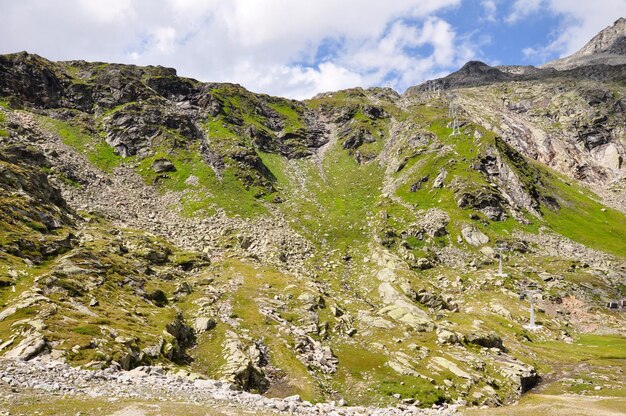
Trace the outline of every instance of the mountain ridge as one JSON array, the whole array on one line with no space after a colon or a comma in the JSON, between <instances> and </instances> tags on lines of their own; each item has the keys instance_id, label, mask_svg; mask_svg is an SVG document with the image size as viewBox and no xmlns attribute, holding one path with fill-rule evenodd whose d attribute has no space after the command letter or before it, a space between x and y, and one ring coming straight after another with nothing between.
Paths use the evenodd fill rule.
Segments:
<instances>
[{"instance_id":1,"label":"mountain ridge","mask_svg":"<svg viewBox=\"0 0 626 416\"><path fill-rule=\"evenodd\" d=\"M391 409L398 414L425 414L418 407L436 407L435 414L449 414L460 406L498 406L512 403L536 386L559 393L623 391L624 383L610 374L623 367L624 316L605 305L626 295L626 196L625 167L626 66L592 65L565 70L498 68L474 61L447 77L411 88L404 95L382 88L340 90L300 101L252 93L235 84L205 83L177 76L174 69L76 61L54 62L24 53L0 56L0 353L4 359L51 359L119 375L156 371L192 379L220 379L225 385L275 398L259 407L288 410L288 400L329 401ZM13 370L0 370L14 378L21 400L29 401L29 382ZM528 296L533 296L541 329L529 327ZM324 409L342 414L359 410L333 406ZM603 386L568 381L581 376ZM590 367L576 367L581 359L590 360Z\"/></svg>"}]
</instances>

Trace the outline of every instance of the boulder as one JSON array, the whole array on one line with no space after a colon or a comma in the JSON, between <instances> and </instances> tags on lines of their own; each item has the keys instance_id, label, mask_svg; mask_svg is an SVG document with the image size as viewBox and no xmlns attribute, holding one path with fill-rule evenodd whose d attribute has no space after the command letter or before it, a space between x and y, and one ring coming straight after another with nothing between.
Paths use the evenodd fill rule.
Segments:
<instances>
[{"instance_id":1,"label":"boulder","mask_svg":"<svg viewBox=\"0 0 626 416\"><path fill-rule=\"evenodd\" d=\"M194 331L198 334L208 331L216 327L216 323L215 319L208 317L199 317L194 320L194 326L193 324Z\"/></svg>"},{"instance_id":2,"label":"boulder","mask_svg":"<svg viewBox=\"0 0 626 416\"><path fill-rule=\"evenodd\" d=\"M442 169L434 180L432 186L433 189L443 188L444 182L447 176L447 171L444 169Z\"/></svg>"},{"instance_id":3,"label":"boulder","mask_svg":"<svg viewBox=\"0 0 626 416\"><path fill-rule=\"evenodd\" d=\"M380 310L378 314L386 314L395 320L405 323L414 329L419 332L428 332L434 330L434 324L430 318L422 311L417 308L395 305L391 305Z\"/></svg>"},{"instance_id":4,"label":"boulder","mask_svg":"<svg viewBox=\"0 0 626 416\"><path fill-rule=\"evenodd\" d=\"M367 327L370 327L384 329L391 329L395 327L393 323L381 317L375 316L366 311L359 311L358 316L358 321Z\"/></svg>"},{"instance_id":5,"label":"boulder","mask_svg":"<svg viewBox=\"0 0 626 416\"><path fill-rule=\"evenodd\" d=\"M492 247L486 246L482 246L479 251L485 256L489 258L490 258L494 257L495 253L495 251Z\"/></svg>"},{"instance_id":6,"label":"boulder","mask_svg":"<svg viewBox=\"0 0 626 416\"><path fill-rule=\"evenodd\" d=\"M442 328L438 328L436 332L437 334L437 342L440 344L458 344L460 341L458 334L449 330Z\"/></svg>"},{"instance_id":7,"label":"boulder","mask_svg":"<svg viewBox=\"0 0 626 416\"><path fill-rule=\"evenodd\" d=\"M507 309L502 305L498 303L494 303L490 305L490 310L494 313L498 315L507 319L512 319L512 316L509 310Z\"/></svg>"},{"instance_id":8,"label":"boulder","mask_svg":"<svg viewBox=\"0 0 626 416\"><path fill-rule=\"evenodd\" d=\"M176 169L173 163L169 160L165 158L161 158L154 160L154 161L151 166L154 172L157 173L173 172L177 170Z\"/></svg>"},{"instance_id":9,"label":"boulder","mask_svg":"<svg viewBox=\"0 0 626 416\"><path fill-rule=\"evenodd\" d=\"M163 334L164 341L162 345L161 352L168 359L173 360L185 357L185 348L193 344L195 340L195 336L193 328L187 326L182 315L179 311L173 321L167 324Z\"/></svg>"},{"instance_id":10,"label":"boulder","mask_svg":"<svg viewBox=\"0 0 626 416\"><path fill-rule=\"evenodd\" d=\"M464 239L471 245L477 247L485 244L489 242L489 238L477 228L471 225L464 225L461 232Z\"/></svg>"},{"instance_id":11,"label":"boulder","mask_svg":"<svg viewBox=\"0 0 626 416\"><path fill-rule=\"evenodd\" d=\"M325 303L324 299L321 295L308 292L304 292L298 296L298 300L299 300L306 304L311 309L325 308Z\"/></svg>"},{"instance_id":12,"label":"boulder","mask_svg":"<svg viewBox=\"0 0 626 416\"><path fill-rule=\"evenodd\" d=\"M469 344L479 345L485 348L495 348L503 350L504 349L502 339L496 334L492 332L488 333L484 332L474 332L465 336L465 342Z\"/></svg>"},{"instance_id":13,"label":"boulder","mask_svg":"<svg viewBox=\"0 0 626 416\"><path fill-rule=\"evenodd\" d=\"M192 293L193 291L191 285L187 282L180 282L177 286L175 291L174 294L177 295L188 295Z\"/></svg>"}]
</instances>

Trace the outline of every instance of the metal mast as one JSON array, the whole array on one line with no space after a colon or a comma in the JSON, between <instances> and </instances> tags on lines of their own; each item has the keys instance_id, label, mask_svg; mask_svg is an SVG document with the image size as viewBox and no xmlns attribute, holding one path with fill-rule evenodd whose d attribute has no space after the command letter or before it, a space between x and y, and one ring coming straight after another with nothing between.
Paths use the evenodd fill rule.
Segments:
<instances>
[{"instance_id":1,"label":"metal mast","mask_svg":"<svg viewBox=\"0 0 626 416\"><path fill-rule=\"evenodd\" d=\"M453 96L450 101L449 110L449 115L451 119L452 117L452 133L449 135L454 136L460 133L459 123L458 116L458 105L456 101L456 97Z\"/></svg>"}]
</instances>

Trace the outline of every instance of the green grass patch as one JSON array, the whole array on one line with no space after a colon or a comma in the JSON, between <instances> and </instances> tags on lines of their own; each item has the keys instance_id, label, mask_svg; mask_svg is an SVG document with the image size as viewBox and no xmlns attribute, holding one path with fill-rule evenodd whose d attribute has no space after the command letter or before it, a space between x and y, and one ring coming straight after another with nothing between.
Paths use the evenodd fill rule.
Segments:
<instances>
[{"instance_id":1,"label":"green grass patch","mask_svg":"<svg viewBox=\"0 0 626 416\"><path fill-rule=\"evenodd\" d=\"M292 133L296 131L305 127L305 125L299 112L285 101L270 102L268 106L283 116L284 126L283 132L287 133Z\"/></svg>"},{"instance_id":2,"label":"green grass patch","mask_svg":"<svg viewBox=\"0 0 626 416\"><path fill-rule=\"evenodd\" d=\"M445 393L439 390L434 389L432 384L429 382L420 378L411 378L408 380L383 380L377 387L378 392L383 395L390 396L396 394L400 394L402 398L413 398L419 400L421 407L430 407L435 404L443 404L446 400Z\"/></svg>"},{"instance_id":3,"label":"green grass patch","mask_svg":"<svg viewBox=\"0 0 626 416\"><path fill-rule=\"evenodd\" d=\"M101 333L100 328L94 325L86 325L84 326L76 327L72 329L72 332L83 335L95 336L99 336L103 334Z\"/></svg>"},{"instance_id":4,"label":"green grass patch","mask_svg":"<svg viewBox=\"0 0 626 416\"><path fill-rule=\"evenodd\" d=\"M183 214L187 216L200 215L213 215L216 208L223 208L228 215L239 215L245 217L253 217L267 212L262 202L255 198L253 192L247 190L231 169L227 167L221 172L222 177L218 178L215 172L202 158L198 151L191 150L180 150L172 155L159 150L154 156L143 159L139 164L137 170L148 183L157 183L165 189L173 191L182 191L187 190L194 191L185 193L181 199L183 207ZM166 158L174 164L176 171L160 176L153 171L151 167L152 163L158 158ZM195 188L186 183L192 174L197 178L198 184Z\"/></svg>"},{"instance_id":5,"label":"green grass patch","mask_svg":"<svg viewBox=\"0 0 626 416\"><path fill-rule=\"evenodd\" d=\"M535 352L544 359L558 363L574 363L585 362L602 365L607 365L616 364L621 361L622 365L626 365L626 337L603 335L586 334L580 336L571 344L555 341L536 342L528 345Z\"/></svg>"},{"instance_id":6,"label":"green grass patch","mask_svg":"<svg viewBox=\"0 0 626 416\"><path fill-rule=\"evenodd\" d=\"M555 189L561 208L555 211L547 209L542 210L543 216L555 231L573 240L581 243L589 247L608 252L626 258L626 215L618 211L604 206L596 200L596 196L576 185L567 183L554 176L550 183Z\"/></svg>"},{"instance_id":7,"label":"green grass patch","mask_svg":"<svg viewBox=\"0 0 626 416\"><path fill-rule=\"evenodd\" d=\"M86 155L89 160L97 167L107 172L111 172L116 167L120 165L125 159L115 153L114 149L100 138L92 136L86 133L79 127L71 124L64 121L50 118L45 118L45 123L57 133L65 144Z\"/></svg>"}]
</instances>

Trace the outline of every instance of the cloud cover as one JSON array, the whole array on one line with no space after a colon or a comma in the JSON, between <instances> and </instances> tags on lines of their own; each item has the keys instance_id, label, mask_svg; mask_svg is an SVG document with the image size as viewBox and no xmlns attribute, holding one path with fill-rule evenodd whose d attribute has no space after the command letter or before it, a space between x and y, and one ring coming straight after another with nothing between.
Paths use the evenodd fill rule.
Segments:
<instances>
[{"instance_id":1,"label":"cloud cover","mask_svg":"<svg viewBox=\"0 0 626 416\"><path fill-rule=\"evenodd\" d=\"M304 99L319 92L357 86L389 85L401 91L409 86L455 69L470 59L484 57L480 43L472 33L459 33L455 21L446 18L446 13L462 6L461 0L398 0L391 2L360 0L229 0L57 0L0 0L0 6L5 18L0 28L0 54L26 50L54 60L82 59L86 60L161 65L176 67L180 74L208 81L237 82L254 91ZM488 11L488 24L516 24L543 10L561 17L559 34L542 45L530 45L526 55L556 55L578 46L607 24L607 12L600 14L598 3L606 2L614 11L625 5L626 0L596 0L593 7L565 0L517 0L506 8L507 0L473 2ZM485 57L493 61L499 57Z\"/></svg>"}]
</instances>

